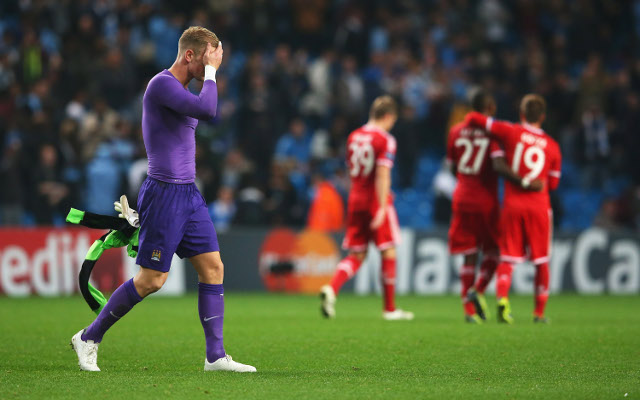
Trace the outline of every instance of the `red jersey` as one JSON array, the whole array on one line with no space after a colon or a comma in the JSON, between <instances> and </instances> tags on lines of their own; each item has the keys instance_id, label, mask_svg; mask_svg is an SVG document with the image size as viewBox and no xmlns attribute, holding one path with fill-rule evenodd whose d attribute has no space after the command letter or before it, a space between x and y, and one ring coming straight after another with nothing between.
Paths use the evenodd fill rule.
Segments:
<instances>
[{"instance_id":1,"label":"red jersey","mask_svg":"<svg viewBox=\"0 0 640 400\"><path fill-rule=\"evenodd\" d=\"M396 150L396 142L394 137L387 132L370 124L366 124L350 134L347 141L347 163L351 180L351 189L349 194L348 205L349 211L364 210L369 210L373 212L378 208L375 186L375 172L377 166L393 167ZM388 202L392 202L390 194Z\"/></svg>"},{"instance_id":2,"label":"red jersey","mask_svg":"<svg viewBox=\"0 0 640 400\"><path fill-rule=\"evenodd\" d=\"M506 181L505 188L504 207L531 209L550 209L549 190L555 190L558 185L561 174L561 153L558 143L542 130L528 124L512 124L507 122L495 121L491 118L481 117L475 113L479 122L484 122L484 126L500 141L504 148L506 161L513 171L523 178L527 178L531 181L536 180L542 181L544 185L543 191L538 192L528 191L513 183Z\"/></svg>"},{"instance_id":3,"label":"red jersey","mask_svg":"<svg viewBox=\"0 0 640 400\"><path fill-rule=\"evenodd\" d=\"M473 127L466 122L462 122L453 126L449 133L447 145L447 161L452 165L456 166L458 180L453 196L452 206L454 211L474 212L489 212L498 206L497 189L498 178L491 164L491 158L505 156L496 140L491 138L485 130Z\"/></svg>"}]
</instances>

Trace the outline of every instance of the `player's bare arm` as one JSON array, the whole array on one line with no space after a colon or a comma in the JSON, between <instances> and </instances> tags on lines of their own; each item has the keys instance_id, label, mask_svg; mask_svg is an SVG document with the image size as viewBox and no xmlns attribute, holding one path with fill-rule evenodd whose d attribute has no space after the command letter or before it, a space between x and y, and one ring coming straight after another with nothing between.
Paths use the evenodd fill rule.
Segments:
<instances>
[{"instance_id":1,"label":"player's bare arm","mask_svg":"<svg viewBox=\"0 0 640 400\"><path fill-rule=\"evenodd\" d=\"M390 193L391 181L391 168L380 165L376 166L375 186L376 196L379 207L371 223L371 229L378 229L382 224L386 216L386 210L387 200Z\"/></svg>"}]
</instances>

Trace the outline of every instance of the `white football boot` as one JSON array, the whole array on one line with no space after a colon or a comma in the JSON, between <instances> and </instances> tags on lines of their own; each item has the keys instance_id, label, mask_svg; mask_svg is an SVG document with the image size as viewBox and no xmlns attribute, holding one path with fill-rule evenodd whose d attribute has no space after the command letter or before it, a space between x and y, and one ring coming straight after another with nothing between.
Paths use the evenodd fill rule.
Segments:
<instances>
[{"instance_id":1,"label":"white football boot","mask_svg":"<svg viewBox=\"0 0 640 400\"><path fill-rule=\"evenodd\" d=\"M86 371L101 371L97 365L97 354L99 343L95 343L91 340L83 341L81 337L85 329L82 329L71 338L71 345L78 357L78 364L80 369Z\"/></svg>"},{"instance_id":2,"label":"white football boot","mask_svg":"<svg viewBox=\"0 0 640 400\"><path fill-rule=\"evenodd\" d=\"M206 358L205 359L204 371L226 371L243 373L246 372L257 372L256 368L252 366L243 364L232 360L232 358L229 354L221 358L210 364Z\"/></svg>"},{"instance_id":3,"label":"white football boot","mask_svg":"<svg viewBox=\"0 0 640 400\"><path fill-rule=\"evenodd\" d=\"M414 318L414 314L413 312L405 311L401 309L397 309L393 311L383 311L383 319L386 320L390 321L407 320L413 320Z\"/></svg>"},{"instance_id":4,"label":"white football boot","mask_svg":"<svg viewBox=\"0 0 640 400\"><path fill-rule=\"evenodd\" d=\"M333 289L330 285L325 285L321 287L320 297L322 302L321 305L321 311L324 317L329 318L335 318L335 306L336 298L335 293Z\"/></svg>"}]
</instances>

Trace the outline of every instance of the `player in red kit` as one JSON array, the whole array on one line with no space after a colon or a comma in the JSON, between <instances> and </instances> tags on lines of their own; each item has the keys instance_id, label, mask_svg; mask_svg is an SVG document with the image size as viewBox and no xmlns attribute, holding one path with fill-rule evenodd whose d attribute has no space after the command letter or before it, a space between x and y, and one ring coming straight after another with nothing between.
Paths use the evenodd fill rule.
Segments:
<instances>
[{"instance_id":1,"label":"player in red kit","mask_svg":"<svg viewBox=\"0 0 640 400\"><path fill-rule=\"evenodd\" d=\"M452 201L452 214L449 232L449 246L451 254L463 254L464 260L460 273L462 302L466 321L470 323L480 323L487 318L487 307L484 292L498 266L499 256L499 204L497 194L497 176L493 169L491 159L505 156L498 143L482 128L471 126L466 122L462 122L452 127L447 140L447 161L457 178L457 182ZM480 89L471 99L471 105L474 110L488 116L494 116L496 109L495 101L492 96ZM482 262L477 282L475 269L481 252Z\"/></svg>"},{"instance_id":2,"label":"player in red kit","mask_svg":"<svg viewBox=\"0 0 640 400\"><path fill-rule=\"evenodd\" d=\"M382 254L382 282L384 302L383 319L388 320L413 320L413 313L395 308L396 247L399 237L399 227L391 193L391 172L396 151L396 142L389 132L397 120L398 110L396 102L389 96L382 96L375 99L371 107L368 123L350 134L347 143L347 164L351 180L351 187L348 202L347 226L343 246L350 254L338 264L331 283L321 288L321 312L327 318L334 318L336 296L343 284L355 275L366 255L369 242L373 241Z\"/></svg>"},{"instance_id":3,"label":"player in red kit","mask_svg":"<svg viewBox=\"0 0 640 400\"><path fill-rule=\"evenodd\" d=\"M497 271L498 321L512 323L508 293L511 283L513 264L529 259L536 267L534 322L548 322L543 313L548 299L550 246L553 226L549 191L558 188L561 172L561 155L558 143L541 129L541 125L545 118L546 104L543 98L537 95L529 94L522 99L520 106L521 124L514 124L498 121L477 112L471 112L465 120L473 126L483 127L502 143L505 153L505 168L510 170L511 178L507 175L503 208L501 214L501 225L502 233L500 242L501 262Z\"/></svg>"}]
</instances>

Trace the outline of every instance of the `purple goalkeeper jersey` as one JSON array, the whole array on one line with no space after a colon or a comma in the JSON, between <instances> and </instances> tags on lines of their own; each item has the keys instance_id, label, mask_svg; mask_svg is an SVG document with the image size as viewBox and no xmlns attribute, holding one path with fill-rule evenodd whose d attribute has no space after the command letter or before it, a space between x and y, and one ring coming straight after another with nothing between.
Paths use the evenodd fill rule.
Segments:
<instances>
[{"instance_id":1,"label":"purple goalkeeper jersey","mask_svg":"<svg viewBox=\"0 0 640 400\"><path fill-rule=\"evenodd\" d=\"M195 130L199 120L210 120L215 116L217 105L217 86L213 80L205 80L200 94L197 96L188 91L169 71L165 69L150 80L143 98L142 130L144 143L148 159L148 176L169 183L189 183L194 182L196 169L195 164Z\"/></svg>"}]
</instances>

